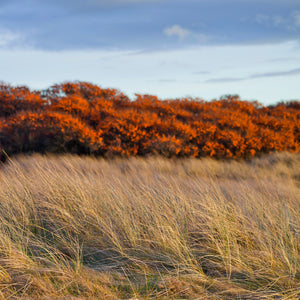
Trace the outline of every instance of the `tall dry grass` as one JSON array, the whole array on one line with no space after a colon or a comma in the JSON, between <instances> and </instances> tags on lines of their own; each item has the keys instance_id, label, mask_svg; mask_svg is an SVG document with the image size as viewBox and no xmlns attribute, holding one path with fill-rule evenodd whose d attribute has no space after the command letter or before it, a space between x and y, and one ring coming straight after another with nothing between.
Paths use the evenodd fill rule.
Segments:
<instances>
[{"instance_id":1,"label":"tall dry grass","mask_svg":"<svg viewBox=\"0 0 300 300\"><path fill-rule=\"evenodd\" d=\"M72 297L97 299L300 299L300 154L275 154L245 162L186 159L182 160L168 160L160 158L100 160L89 157L34 155L30 157L18 156L0 167L0 296L4 299L59 299Z\"/></svg>"}]
</instances>

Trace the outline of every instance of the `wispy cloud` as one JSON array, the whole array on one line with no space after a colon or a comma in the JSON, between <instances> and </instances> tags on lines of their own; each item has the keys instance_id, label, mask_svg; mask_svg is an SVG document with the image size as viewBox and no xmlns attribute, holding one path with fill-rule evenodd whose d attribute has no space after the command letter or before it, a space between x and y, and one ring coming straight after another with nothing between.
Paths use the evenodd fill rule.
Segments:
<instances>
[{"instance_id":1,"label":"wispy cloud","mask_svg":"<svg viewBox=\"0 0 300 300\"><path fill-rule=\"evenodd\" d=\"M54 51L92 49L110 49L133 50L139 49L149 51L160 48L167 49L176 49L184 47L203 45L218 45L255 44L299 39L299 21L300 4L292 4L296 0L273 1L274 5L270 5L270 0L251 1L246 0L236 5L237 0L187 0L183 1L161 0L50 0L0 0L0 24L11 31L20 33L21 37L26 36L26 43L34 48ZM216 4L221 12L216 18L215 11Z\"/></svg>"},{"instance_id":2,"label":"wispy cloud","mask_svg":"<svg viewBox=\"0 0 300 300\"><path fill-rule=\"evenodd\" d=\"M257 14L255 18L255 21L260 24L266 23L269 22L270 18L271 17L265 14Z\"/></svg>"},{"instance_id":3,"label":"wispy cloud","mask_svg":"<svg viewBox=\"0 0 300 300\"><path fill-rule=\"evenodd\" d=\"M221 83L232 82L241 81L245 80L245 78L241 78L229 77L224 77L222 78L213 78L205 81L205 83Z\"/></svg>"},{"instance_id":4,"label":"wispy cloud","mask_svg":"<svg viewBox=\"0 0 300 300\"><path fill-rule=\"evenodd\" d=\"M281 24L285 24L286 21L285 20L282 16L276 15L272 17L273 24L276 26L280 26Z\"/></svg>"},{"instance_id":5,"label":"wispy cloud","mask_svg":"<svg viewBox=\"0 0 300 300\"><path fill-rule=\"evenodd\" d=\"M268 103L284 99L298 99L300 94L299 80L300 74L300 65L295 62L284 62L271 65L265 60L288 57L297 57L299 61L298 41L284 43L250 46L246 45L240 46L201 46L160 51L140 53L136 51L112 49L70 50L55 51L45 50L37 50L31 47L17 47L12 51L7 47L0 47L1 74L4 80L14 84L28 85L35 89L43 89L50 85L68 80L90 81L105 87L113 87L119 89L130 97L134 97L134 93L157 95L161 98L168 99L188 96L212 99L219 95L230 94L237 94L246 99L259 99ZM246 81L248 76L257 77L268 77L268 84L259 78ZM196 75L196 71L201 72L211 71L210 74ZM212 83L204 83L208 78Z\"/></svg>"},{"instance_id":6,"label":"wispy cloud","mask_svg":"<svg viewBox=\"0 0 300 300\"><path fill-rule=\"evenodd\" d=\"M191 31L188 30L184 28L179 25L172 25L174 26L166 27L163 31L165 35L169 37L176 36L181 40L185 39L185 38L191 34Z\"/></svg>"},{"instance_id":7,"label":"wispy cloud","mask_svg":"<svg viewBox=\"0 0 300 300\"><path fill-rule=\"evenodd\" d=\"M292 15L294 19L294 22L295 26L300 27L300 11L294 11Z\"/></svg>"},{"instance_id":8,"label":"wispy cloud","mask_svg":"<svg viewBox=\"0 0 300 300\"><path fill-rule=\"evenodd\" d=\"M60 5L66 7L72 7L76 9L77 8L82 7L86 9L98 7L109 6L114 6L132 4L139 4L164 1L162 0L87 0L83 1L77 0L63 0L65 1L57 0L53 0L51 1L56 2Z\"/></svg>"},{"instance_id":9,"label":"wispy cloud","mask_svg":"<svg viewBox=\"0 0 300 300\"><path fill-rule=\"evenodd\" d=\"M297 30L298 27L300 27L300 11L294 11L288 16L284 17L280 15L257 14L255 18L255 22L259 24L264 25L271 27L279 27L284 28L288 30L293 31Z\"/></svg>"},{"instance_id":10,"label":"wispy cloud","mask_svg":"<svg viewBox=\"0 0 300 300\"><path fill-rule=\"evenodd\" d=\"M268 59L264 61L267 62L272 62L270 63L277 62L283 62L296 61L294 62L299 61L299 58L297 57L277 57L279 58Z\"/></svg>"},{"instance_id":11,"label":"wispy cloud","mask_svg":"<svg viewBox=\"0 0 300 300\"><path fill-rule=\"evenodd\" d=\"M209 71L195 71L197 72L193 72L193 74L198 75L206 75L212 73Z\"/></svg>"},{"instance_id":12,"label":"wispy cloud","mask_svg":"<svg viewBox=\"0 0 300 300\"><path fill-rule=\"evenodd\" d=\"M0 47L7 47L13 45L14 43L15 42L20 39L20 38L19 34L15 33L5 29L1 29L0 27Z\"/></svg>"},{"instance_id":13,"label":"wispy cloud","mask_svg":"<svg viewBox=\"0 0 300 300\"><path fill-rule=\"evenodd\" d=\"M289 76L296 75L300 74L300 68L285 71L270 72L253 74L249 76L245 77L231 77L215 78L209 79L204 82L206 83L221 83L232 82L243 81L251 79L262 78L274 77Z\"/></svg>"},{"instance_id":14,"label":"wispy cloud","mask_svg":"<svg viewBox=\"0 0 300 300\"><path fill-rule=\"evenodd\" d=\"M287 76L300 74L300 68L295 68L297 69L294 69L286 71L271 72L263 73L254 74L248 77L249 79L256 78L272 77L283 76Z\"/></svg>"},{"instance_id":15,"label":"wispy cloud","mask_svg":"<svg viewBox=\"0 0 300 300\"><path fill-rule=\"evenodd\" d=\"M257 14L255 18L256 23L269 26L282 27L283 27L287 29L291 29L293 25L293 22L291 22L291 18L284 18L283 16L279 15L271 15L261 14Z\"/></svg>"},{"instance_id":16,"label":"wispy cloud","mask_svg":"<svg viewBox=\"0 0 300 300\"><path fill-rule=\"evenodd\" d=\"M156 80L150 80L153 81L164 84L170 83L174 83L179 81L175 79L160 79Z\"/></svg>"},{"instance_id":17,"label":"wispy cloud","mask_svg":"<svg viewBox=\"0 0 300 300\"><path fill-rule=\"evenodd\" d=\"M89 4L94 4L101 5L109 3L112 4L118 4L135 3L141 3L154 2L158 2L162 0L87 0L84 2L87 2ZM76 2L81 2L77 0ZM74 0L71 1L74 2Z\"/></svg>"}]
</instances>

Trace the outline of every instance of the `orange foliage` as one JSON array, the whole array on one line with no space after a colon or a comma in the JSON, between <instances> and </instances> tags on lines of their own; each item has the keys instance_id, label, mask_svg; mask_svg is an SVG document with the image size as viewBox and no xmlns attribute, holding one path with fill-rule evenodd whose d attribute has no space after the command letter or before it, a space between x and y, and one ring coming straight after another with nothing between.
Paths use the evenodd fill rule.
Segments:
<instances>
[{"instance_id":1,"label":"orange foliage","mask_svg":"<svg viewBox=\"0 0 300 300\"><path fill-rule=\"evenodd\" d=\"M89 114L90 110L88 101L76 95L70 95L72 96L68 96L64 97L49 107L51 111L59 111L82 117L87 117Z\"/></svg>"},{"instance_id":2,"label":"orange foliage","mask_svg":"<svg viewBox=\"0 0 300 300\"><path fill-rule=\"evenodd\" d=\"M101 152L103 145L100 131L96 132L88 127L80 120L72 116L53 112L31 113L26 112L9 118L0 124L0 139L2 147L12 153L33 151L44 152L62 152L85 153Z\"/></svg>"},{"instance_id":3,"label":"orange foliage","mask_svg":"<svg viewBox=\"0 0 300 300\"><path fill-rule=\"evenodd\" d=\"M13 87L4 84L0 84L0 146L10 154L29 151L90 153L110 156L119 155L124 156L158 154L169 157L178 156L191 156L195 157L208 156L220 158L235 158L250 157L261 153L273 151L300 151L300 104L296 100L267 107L257 102L241 101L238 96L227 96L219 100L207 102L201 99L192 99L160 100L156 96L136 94L136 99L132 102L122 93L114 89L104 89L92 84L83 82L67 82L42 91L31 91L25 87Z\"/></svg>"},{"instance_id":4,"label":"orange foliage","mask_svg":"<svg viewBox=\"0 0 300 300\"><path fill-rule=\"evenodd\" d=\"M40 92L36 91L32 92L26 87L22 86L13 88L9 85L3 84L5 83L0 83L0 117L7 117L21 111L34 110L41 110L46 102L40 98Z\"/></svg>"}]
</instances>

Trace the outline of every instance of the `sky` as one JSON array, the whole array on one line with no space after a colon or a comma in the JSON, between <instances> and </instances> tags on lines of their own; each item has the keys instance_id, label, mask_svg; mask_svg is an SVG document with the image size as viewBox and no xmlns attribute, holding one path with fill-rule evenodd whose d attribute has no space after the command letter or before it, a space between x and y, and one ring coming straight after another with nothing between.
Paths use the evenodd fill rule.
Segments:
<instances>
[{"instance_id":1,"label":"sky","mask_svg":"<svg viewBox=\"0 0 300 300\"><path fill-rule=\"evenodd\" d=\"M0 0L0 80L13 85L26 85L33 89L44 89L54 84L69 81L87 81L105 88L117 88L133 99L135 93L156 95L163 99L189 97L198 97L207 100L215 99L228 94L238 94L244 100L257 100L264 104L274 104L280 101L300 99L300 0L80 0Z\"/></svg>"}]
</instances>

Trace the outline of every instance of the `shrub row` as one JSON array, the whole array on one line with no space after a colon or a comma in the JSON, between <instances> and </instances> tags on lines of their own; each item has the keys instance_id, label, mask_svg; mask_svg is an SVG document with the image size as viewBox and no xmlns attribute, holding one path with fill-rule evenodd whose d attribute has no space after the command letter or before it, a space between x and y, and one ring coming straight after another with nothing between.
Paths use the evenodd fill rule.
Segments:
<instances>
[{"instance_id":1,"label":"shrub row","mask_svg":"<svg viewBox=\"0 0 300 300\"><path fill-rule=\"evenodd\" d=\"M32 91L25 87L13 87L5 83L0 84L0 146L9 155L24 152L65 152L113 156L128 156L158 154L168 157L176 157L191 156L195 157L208 156L220 158L233 158L250 157L260 153L275 151L288 151L297 152L300 148L300 101L283 102L268 107L256 102L243 101L237 96L228 96L208 102L201 99L184 98L169 100L160 100L155 96L137 94L133 101L116 89L107 89L85 82L66 82L42 91Z\"/></svg>"}]
</instances>

